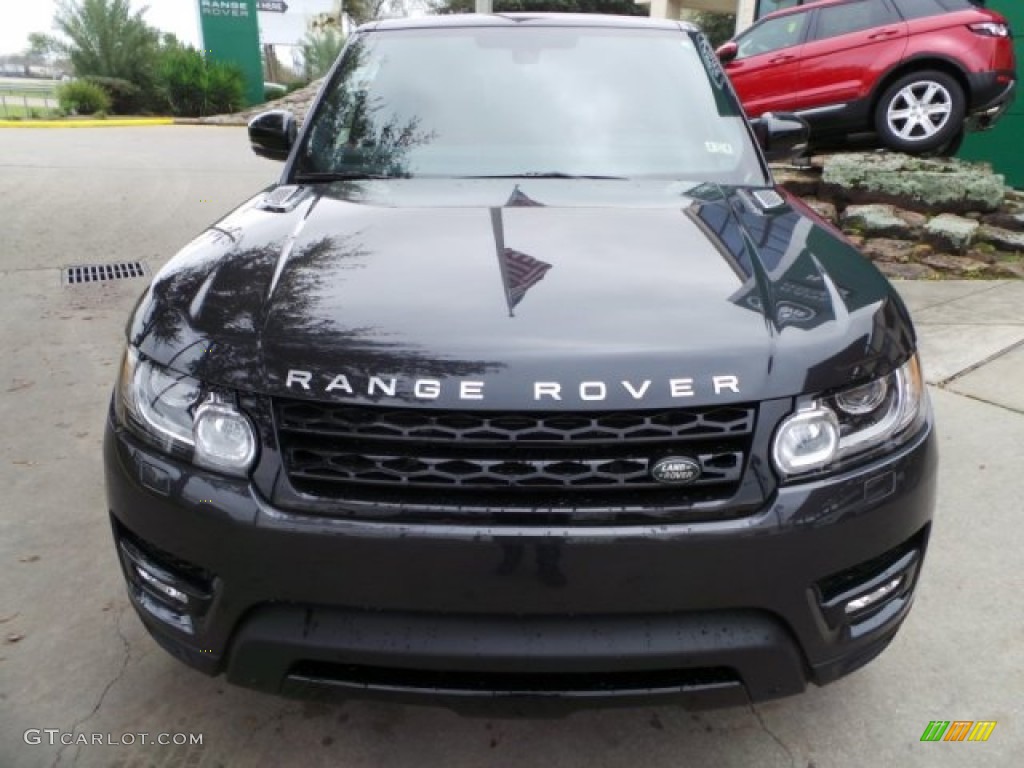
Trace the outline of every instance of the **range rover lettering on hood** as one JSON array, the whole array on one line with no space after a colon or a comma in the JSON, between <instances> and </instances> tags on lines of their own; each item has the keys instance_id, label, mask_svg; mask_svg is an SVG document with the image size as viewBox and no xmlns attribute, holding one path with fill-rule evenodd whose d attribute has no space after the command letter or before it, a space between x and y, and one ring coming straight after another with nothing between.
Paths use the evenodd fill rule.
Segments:
<instances>
[{"instance_id":1,"label":"range rover lettering on hood","mask_svg":"<svg viewBox=\"0 0 1024 768\"><path fill-rule=\"evenodd\" d=\"M487 398L486 382L477 380L443 380L432 378L403 379L398 377L374 375L363 378L340 374L316 374L312 371L288 369L285 388L334 395L408 399L407 393L417 400L429 401L438 399L446 389L450 397L468 401L481 401ZM672 398L689 398L698 395L737 395L741 394L739 377L732 374L719 374L701 378L687 377L669 378L661 381L624 379L612 382L594 380L573 382L547 381L534 381L524 384L534 401L544 400L598 402L606 400L612 388L620 388L634 400L642 401L649 395L667 395Z\"/></svg>"}]
</instances>

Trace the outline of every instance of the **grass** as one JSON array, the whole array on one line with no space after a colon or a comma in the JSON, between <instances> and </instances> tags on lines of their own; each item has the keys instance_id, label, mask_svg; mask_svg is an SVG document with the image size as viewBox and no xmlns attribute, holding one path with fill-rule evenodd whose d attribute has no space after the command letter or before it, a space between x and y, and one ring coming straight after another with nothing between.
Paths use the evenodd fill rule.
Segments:
<instances>
[{"instance_id":1,"label":"grass","mask_svg":"<svg viewBox=\"0 0 1024 768\"><path fill-rule=\"evenodd\" d=\"M65 116L58 108L30 107L26 108L22 105L8 103L6 106L0 105L0 120L5 119L11 120L28 119L52 119Z\"/></svg>"},{"instance_id":2,"label":"grass","mask_svg":"<svg viewBox=\"0 0 1024 768\"><path fill-rule=\"evenodd\" d=\"M0 90L0 118L9 119L19 117L25 118L33 116L33 112L39 114L36 116L50 116L58 112L58 103L56 98L52 97L47 105L34 104L30 101L27 107L19 95L13 95L9 92ZM43 94L37 95L32 94L28 98L41 99Z\"/></svg>"}]
</instances>

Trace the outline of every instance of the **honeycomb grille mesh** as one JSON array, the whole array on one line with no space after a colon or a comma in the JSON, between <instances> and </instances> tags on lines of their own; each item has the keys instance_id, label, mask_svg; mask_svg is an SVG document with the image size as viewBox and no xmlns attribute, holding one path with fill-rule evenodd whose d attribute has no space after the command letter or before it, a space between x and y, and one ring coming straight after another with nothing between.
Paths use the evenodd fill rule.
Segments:
<instances>
[{"instance_id":1,"label":"honeycomb grille mesh","mask_svg":"<svg viewBox=\"0 0 1024 768\"><path fill-rule=\"evenodd\" d=\"M526 412L465 412L279 400L275 402L275 417L284 464L292 485L299 491L316 495L349 496L371 488L405 489L414 501L415 489L428 488L465 494L470 503L486 503L489 490L520 493L665 489L678 494L688 489L727 495L737 487L744 469L757 414L753 407L731 407L637 411L552 413ZM656 482L650 475L651 463L666 456L688 456L701 466L701 476L688 487L668 486Z\"/></svg>"}]
</instances>

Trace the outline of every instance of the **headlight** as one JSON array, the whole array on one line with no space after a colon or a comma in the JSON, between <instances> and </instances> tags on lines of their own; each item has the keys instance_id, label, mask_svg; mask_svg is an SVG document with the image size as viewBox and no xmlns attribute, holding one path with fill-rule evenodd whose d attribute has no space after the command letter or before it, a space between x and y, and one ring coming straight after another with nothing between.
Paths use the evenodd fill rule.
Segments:
<instances>
[{"instance_id":1,"label":"headlight","mask_svg":"<svg viewBox=\"0 0 1024 768\"><path fill-rule=\"evenodd\" d=\"M864 457L892 446L913 433L927 413L925 388L918 360L916 355L900 368L884 377L813 401L785 420L777 430L773 446L773 458L776 466L783 475L788 477L827 468L854 457Z\"/></svg>"},{"instance_id":2,"label":"headlight","mask_svg":"<svg viewBox=\"0 0 1024 768\"><path fill-rule=\"evenodd\" d=\"M136 350L129 348L125 354L115 394L115 412L118 422L144 440L166 452L208 468L235 475L245 475L254 460L257 447L255 432L249 420L237 410L229 398L213 392L206 392L197 379L166 369L140 357Z\"/></svg>"},{"instance_id":3,"label":"headlight","mask_svg":"<svg viewBox=\"0 0 1024 768\"><path fill-rule=\"evenodd\" d=\"M142 359L134 349L129 348L124 356L115 399L117 417L122 424L160 449L176 455L190 457L194 446L192 431L192 413L201 396L201 387L196 379L166 370Z\"/></svg>"},{"instance_id":4,"label":"headlight","mask_svg":"<svg viewBox=\"0 0 1024 768\"><path fill-rule=\"evenodd\" d=\"M256 446L255 433L249 420L235 409L229 402L216 397L212 397L197 408L194 427L195 443L195 462L201 466L234 474L243 474L255 458Z\"/></svg>"},{"instance_id":5,"label":"headlight","mask_svg":"<svg viewBox=\"0 0 1024 768\"><path fill-rule=\"evenodd\" d=\"M839 443L840 428L836 416L832 411L817 404L813 404L808 409L802 410L787 419L779 429L774 445L773 456L777 466L787 475L808 471L830 463L835 457Z\"/></svg>"}]
</instances>

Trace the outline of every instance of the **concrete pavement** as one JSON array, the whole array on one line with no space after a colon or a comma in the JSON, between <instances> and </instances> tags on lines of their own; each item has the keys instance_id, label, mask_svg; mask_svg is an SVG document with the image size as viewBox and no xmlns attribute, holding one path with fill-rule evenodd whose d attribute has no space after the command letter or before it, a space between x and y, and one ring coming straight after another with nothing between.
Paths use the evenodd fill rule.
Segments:
<instances>
[{"instance_id":1,"label":"concrete pavement","mask_svg":"<svg viewBox=\"0 0 1024 768\"><path fill-rule=\"evenodd\" d=\"M868 667L826 688L756 707L692 713L669 707L581 712L561 721L463 719L444 710L353 702L342 705L289 701L229 686L183 667L154 644L131 611L111 544L102 486L100 442L106 405L123 339L123 323L144 282L129 281L71 289L60 286L60 265L142 259L154 270L197 231L275 178L281 166L250 155L243 129L171 127L165 128L4 132L0 142L0 466L0 767L53 766L411 766L566 766L726 766L822 768L854 766L1012 766L1024 752L1024 602L1021 458L1024 450L1024 282L906 282L898 285L914 314L940 431L942 462L937 518L917 604L891 648ZM119 740L127 734L202 734L202 745L86 745L26 744L27 729L49 729ZM929 720L998 720L990 741L983 744L920 743L919 739Z\"/></svg>"}]
</instances>

